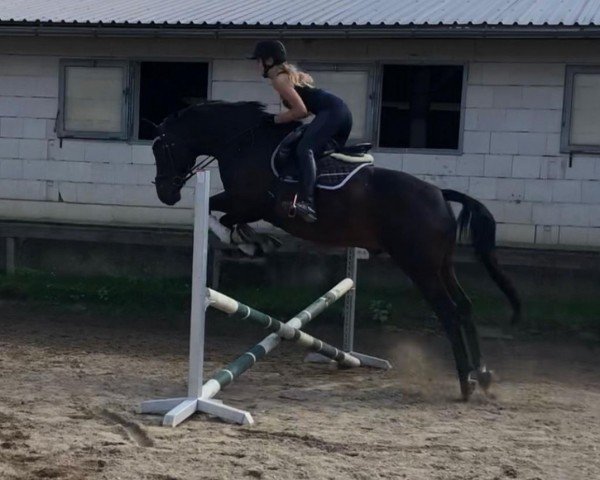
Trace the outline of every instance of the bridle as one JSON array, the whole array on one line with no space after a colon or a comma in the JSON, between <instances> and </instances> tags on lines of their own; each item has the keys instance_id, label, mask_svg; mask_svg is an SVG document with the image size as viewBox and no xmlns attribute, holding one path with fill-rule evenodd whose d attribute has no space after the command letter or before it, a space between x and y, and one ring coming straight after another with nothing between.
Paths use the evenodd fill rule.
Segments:
<instances>
[{"instance_id":1,"label":"bridle","mask_svg":"<svg viewBox=\"0 0 600 480\"><path fill-rule=\"evenodd\" d=\"M259 127L260 123L245 130L239 134L235 135L226 142L219 142L212 150L218 153L208 156L189 168L182 174L177 174L176 164L172 152L172 147L176 146L180 140L175 136L169 133L163 131L154 141L162 140L161 145L163 150L164 156L168 160L171 172L168 174L157 175L152 183L156 184L158 181L171 178L173 187L180 189L197 173L207 168L212 163L217 160L217 156L225 152L233 147L237 147L239 142L233 144L248 133L252 133L252 145L254 142L254 131Z\"/></svg>"}]
</instances>

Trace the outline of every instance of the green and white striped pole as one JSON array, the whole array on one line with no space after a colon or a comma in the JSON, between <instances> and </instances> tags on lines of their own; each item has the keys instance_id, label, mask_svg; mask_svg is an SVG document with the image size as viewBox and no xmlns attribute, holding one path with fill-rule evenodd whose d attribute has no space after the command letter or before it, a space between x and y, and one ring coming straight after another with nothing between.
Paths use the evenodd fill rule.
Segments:
<instances>
[{"instance_id":1,"label":"green and white striped pole","mask_svg":"<svg viewBox=\"0 0 600 480\"><path fill-rule=\"evenodd\" d=\"M351 279L344 279L320 298L307 307L294 317L284 324L280 322L274 328L281 328L282 337L277 333L272 333L248 351L240 356L224 368L220 370L209 380L203 385L200 399L209 399L213 397L223 388L250 368L259 360L264 357L278 345L285 334L295 336L299 330L350 290L354 285ZM253 320L265 325L268 320L263 318L268 316L239 303L232 299L211 290L207 288L207 295L212 306L227 313L237 314L240 304L245 315L250 312ZM313 341L313 337L302 332L297 338L303 338L302 342L306 346ZM347 365L351 362L360 361L341 351Z\"/></svg>"},{"instance_id":2,"label":"green and white striped pole","mask_svg":"<svg viewBox=\"0 0 600 480\"><path fill-rule=\"evenodd\" d=\"M230 315L230 318L255 322L286 340L291 341L338 362L340 365L348 367L357 367L361 366L360 360L298 329L277 320L268 315L212 289L207 289L208 305Z\"/></svg>"}]
</instances>

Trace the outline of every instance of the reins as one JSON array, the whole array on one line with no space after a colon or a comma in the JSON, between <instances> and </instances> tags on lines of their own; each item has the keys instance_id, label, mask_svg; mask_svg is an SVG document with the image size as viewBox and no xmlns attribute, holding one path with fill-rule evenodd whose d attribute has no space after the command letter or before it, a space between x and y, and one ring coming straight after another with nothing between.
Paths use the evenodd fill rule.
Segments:
<instances>
[{"instance_id":1,"label":"reins","mask_svg":"<svg viewBox=\"0 0 600 480\"><path fill-rule=\"evenodd\" d=\"M181 188L187 183L187 181L197 173L205 169L217 159L215 155L209 155L208 157L203 159L184 172L183 176L177 175L156 175L154 183L162 179L172 177L174 186ZM175 163L172 153L171 147L176 145L176 141L174 140L169 143L167 137L176 138L171 134L164 132L157 138L163 139L162 147L169 161L172 173L176 172ZM260 124L259 124L245 130L229 139L228 141L219 143L225 145L225 149L221 149L221 153L226 149L230 148L237 145L237 143L232 143L249 133L254 133ZM254 143L254 135L252 135L252 143Z\"/></svg>"}]
</instances>

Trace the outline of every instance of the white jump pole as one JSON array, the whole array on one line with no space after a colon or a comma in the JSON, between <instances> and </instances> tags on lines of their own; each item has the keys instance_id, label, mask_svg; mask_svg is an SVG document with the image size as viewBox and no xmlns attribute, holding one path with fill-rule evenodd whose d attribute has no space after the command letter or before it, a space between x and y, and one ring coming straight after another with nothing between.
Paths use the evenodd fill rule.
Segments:
<instances>
[{"instance_id":1,"label":"white jump pole","mask_svg":"<svg viewBox=\"0 0 600 480\"><path fill-rule=\"evenodd\" d=\"M347 293L344 300L344 311L343 342L342 347L345 352L360 360L362 366L387 370L392 368L390 362L384 359L379 358L359 353L354 351L355 308L356 300L357 270L359 256L363 258L368 258L368 251L360 248L347 248L346 259L346 277L352 279L355 287ZM332 360L317 353L310 353L305 357L305 361L319 363L331 363Z\"/></svg>"}]
</instances>

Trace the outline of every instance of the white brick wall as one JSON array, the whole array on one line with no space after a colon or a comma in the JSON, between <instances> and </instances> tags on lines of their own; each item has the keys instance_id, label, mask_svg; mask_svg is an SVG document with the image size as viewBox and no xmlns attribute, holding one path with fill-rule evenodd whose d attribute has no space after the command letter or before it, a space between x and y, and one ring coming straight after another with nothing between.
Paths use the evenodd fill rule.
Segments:
<instances>
[{"instance_id":1,"label":"white brick wall","mask_svg":"<svg viewBox=\"0 0 600 480\"><path fill-rule=\"evenodd\" d=\"M498 178L496 184L496 193L495 198L500 200L504 200L517 201L523 200L524 196L525 186L525 181L521 179L512 179Z\"/></svg>"},{"instance_id":2,"label":"white brick wall","mask_svg":"<svg viewBox=\"0 0 600 480\"><path fill-rule=\"evenodd\" d=\"M7 75L3 73L0 78L0 96L29 97L58 97L58 79L55 75L49 76L37 76Z\"/></svg>"},{"instance_id":3,"label":"white brick wall","mask_svg":"<svg viewBox=\"0 0 600 480\"><path fill-rule=\"evenodd\" d=\"M19 158L19 140L10 138L0 138L0 155L5 158L15 158L15 159Z\"/></svg>"},{"instance_id":4,"label":"white brick wall","mask_svg":"<svg viewBox=\"0 0 600 480\"><path fill-rule=\"evenodd\" d=\"M537 225L536 230L535 243L543 245L554 245L558 244L560 230L558 226L552 225Z\"/></svg>"},{"instance_id":5,"label":"white brick wall","mask_svg":"<svg viewBox=\"0 0 600 480\"><path fill-rule=\"evenodd\" d=\"M550 203L552 200L552 189L548 182L544 180L535 179L537 180L525 180L524 200L529 201Z\"/></svg>"},{"instance_id":6,"label":"white brick wall","mask_svg":"<svg viewBox=\"0 0 600 480\"><path fill-rule=\"evenodd\" d=\"M580 179L584 180L593 179L600 179L596 174L600 170L597 165L600 165L600 158L587 157L581 156L574 156L571 167L565 169L565 179Z\"/></svg>"},{"instance_id":7,"label":"white brick wall","mask_svg":"<svg viewBox=\"0 0 600 480\"><path fill-rule=\"evenodd\" d=\"M406 173L415 174L448 175L454 175L456 171L456 157L451 156L421 155L410 155L405 158L403 162L403 169Z\"/></svg>"},{"instance_id":8,"label":"white brick wall","mask_svg":"<svg viewBox=\"0 0 600 480\"><path fill-rule=\"evenodd\" d=\"M490 153L490 132L464 131L464 143L463 148L465 153Z\"/></svg>"},{"instance_id":9,"label":"white brick wall","mask_svg":"<svg viewBox=\"0 0 600 480\"><path fill-rule=\"evenodd\" d=\"M571 167L568 157L560 153L560 139L565 65L573 60L567 56L552 63L516 63L509 61L474 62L470 66L468 90L473 94L467 94L465 121L465 153L457 160L457 174L470 176L469 193L491 204L499 222L498 235L501 240L506 241L600 247L600 228L600 157L573 155ZM473 138L480 139L490 133L489 155L473 155L473 153L487 153L481 142L477 145ZM528 223L533 227L515 228L522 223Z\"/></svg>"},{"instance_id":10,"label":"white brick wall","mask_svg":"<svg viewBox=\"0 0 600 480\"><path fill-rule=\"evenodd\" d=\"M505 132L499 131L501 132L491 132L491 144L490 149L491 153L498 154L515 154L519 152L519 138L520 134L514 133Z\"/></svg>"},{"instance_id":11,"label":"white brick wall","mask_svg":"<svg viewBox=\"0 0 600 480\"><path fill-rule=\"evenodd\" d=\"M481 200L490 199L496 199L496 193L497 179L491 178L471 177L469 184L469 195Z\"/></svg>"},{"instance_id":12,"label":"white brick wall","mask_svg":"<svg viewBox=\"0 0 600 480\"><path fill-rule=\"evenodd\" d=\"M0 116L5 117L19 117L38 118L55 119L57 111L57 98L51 98L17 97L9 96L0 96Z\"/></svg>"},{"instance_id":13,"label":"white brick wall","mask_svg":"<svg viewBox=\"0 0 600 480\"><path fill-rule=\"evenodd\" d=\"M531 225L525 225L506 223L504 223L497 226L497 239L502 242L522 244L532 244L535 240L535 226Z\"/></svg>"},{"instance_id":14,"label":"white brick wall","mask_svg":"<svg viewBox=\"0 0 600 480\"><path fill-rule=\"evenodd\" d=\"M399 62L412 57L424 63L466 63L468 68L462 153L450 155L376 152L376 165L409 172L439 186L463 191L484 202L497 218L499 242L600 246L600 156L573 155L572 159L560 152L560 139L565 65L573 63L597 63L600 40L585 42L497 40L449 41L438 42L407 40L367 40L289 41L289 49L302 61L336 61L350 58L367 63L377 60ZM255 64L243 59L252 41L244 40L104 40L69 42L52 39L25 39L0 45L0 198L7 199L0 203L0 217L31 219L40 218L64 221L177 224L190 222L191 189L186 188L180 208L166 208L157 201L151 181L156 173L150 145L66 139L60 144L53 132L58 103L58 70L60 57L107 57L140 58L152 50L154 56L212 59L211 90L213 99L263 101L273 113L281 108L276 94L260 77ZM221 181L215 172L212 190L218 190ZM69 204L56 202L59 191L64 200Z\"/></svg>"},{"instance_id":15,"label":"white brick wall","mask_svg":"<svg viewBox=\"0 0 600 480\"><path fill-rule=\"evenodd\" d=\"M513 157L509 155L485 155L484 172L485 177L511 177L512 171L512 167Z\"/></svg>"},{"instance_id":16,"label":"white brick wall","mask_svg":"<svg viewBox=\"0 0 600 480\"><path fill-rule=\"evenodd\" d=\"M467 176L483 176L484 172L485 164L485 156L480 154L464 154L459 156L457 160L457 174Z\"/></svg>"},{"instance_id":17,"label":"white brick wall","mask_svg":"<svg viewBox=\"0 0 600 480\"><path fill-rule=\"evenodd\" d=\"M581 181L555 180L550 182L552 190L552 201L559 203L570 202L577 203L581 202Z\"/></svg>"},{"instance_id":18,"label":"white brick wall","mask_svg":"<svg viewBox=\"0 0 600 480\"><path fill-rule=\"evenodd\" d=\"M600 210L600 182L596 181L585 181L581 183L582 191L582 202L596 205Z\"/></svg>"},{"instance_id":19,"label":"white brick wall","mask_svg":"<svg viewBox=\"0 0 600 480\"><path fill-rule=\"evenodd\" d=\"M4 159L0 158L0 179L23 179L23 160L17 159Z\"/></svg>"},{"instance_id":20,"label":"white brick wall","mask_svg":"<svg viewBox=\"0 0 600 480\"><path fill-rule=\"evenodd\" d=\"M2 179L0 181L0 199L23 200L46 200L46 182L42 181L35 181L19 179Z\"/></svg>"},{"instance_id":21,"label":"white brick wall","mask_svg":"<svg viewBox=\"0 0 600 480\"><path fill-rule=\"evenodd\" d=\"M250 99L273 105L279 104L279 100L274 90L266 82L235 80L229 81L213 81L212 86L212 98L215 99L233 101L242 101Z\"/></svg>"},{"instance_id":22,"label":"white brick wall","mask_svg":"<svg viewBox=\"0 0 600 480\"><path fill-rule=\"evenodd\" d=\"M589 233L590 229L585 228L569 227L562 227L560 230L558 243L564 245L587 246L589 241Z\"/></svg>"},{"instance_id":23,"label":"white brick wall","mask_svg":"<svg viewBox=\"0 0 600 480\"><path fill-rule=\"evenodd\" d=\"M541 168L543 161L543 157L537 156L532 156L518 155L520 156L515 156L512 165L512 177L517 178L532 178L534 179L541 178Z\"/></svg>"}]
</instances>

